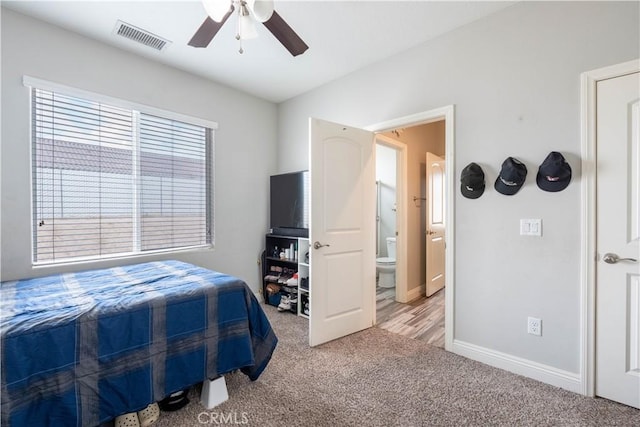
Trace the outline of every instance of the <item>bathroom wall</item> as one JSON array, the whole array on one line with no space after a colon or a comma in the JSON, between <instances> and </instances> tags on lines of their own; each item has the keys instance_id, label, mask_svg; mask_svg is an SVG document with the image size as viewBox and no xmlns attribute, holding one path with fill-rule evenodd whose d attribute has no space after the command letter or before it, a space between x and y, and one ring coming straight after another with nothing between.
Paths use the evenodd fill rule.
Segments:
<instances>
[{"instance_id":1,"label":"bathroom wall","mask_svg":"<svg viewBox=\"0 0 640 427\"><path fill-rule=\"evenodd\" d=\"M387 257L386 237L395 237L396 229L396 213L395 209L396 197L396 150L378 143L376 146L376 179L379 183L378 217L378 250L377 257Z\"/></svg>"},{"instance_id":2,"label":"bathroom wall","mask_svg":"<svg viewBox=\"0 0 640 427\"><path fill-rule=\"evenodd\" d=\"M426 250L425 233L426 229L425 218L425 202L421 200L413 201L413 197L425 198L425 187L424 189L426 153L430 152L444 158L445 148L445 121L439 121L421 125L397 130L397 133L393 132L383 133L387 136L407 145L407 221L408 234L407 239L407 288L410 300L423 294L426 280Z\"/></svg>"}]
</instances>

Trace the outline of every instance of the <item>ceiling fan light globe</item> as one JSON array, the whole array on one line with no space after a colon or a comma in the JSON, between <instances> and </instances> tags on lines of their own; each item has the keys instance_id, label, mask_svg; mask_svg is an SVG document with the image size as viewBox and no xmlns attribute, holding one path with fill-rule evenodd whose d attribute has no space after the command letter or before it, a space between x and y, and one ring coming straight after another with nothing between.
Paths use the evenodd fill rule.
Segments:
<instances>
[{"instance_id":1,"label":"ceiling fan light globe","mask_svg":"<svg viewBox=\"0 0 640 427\"><path fill-rule=\"evenodd\" d=\"M238 28L239 35L241 40L244 40L256 38L258 36L254 21L250 15L239 15Z\"/></svg>"},{"instance_id":2,"label":"ceiling fan light globe","mask_svg":"<svg viewBox=\"0 0 640 427\"><path fill-rule=\"evenodd\" d=\"M256 19L260 22L265 22L270 19L274 11L274 0L247 0L247 5L253 14Z\"/></svg>"},{"instance_id":3,"label":"ceiling fan light globe","mask_svg":"<svg viewBox=\"0 0 640 427\"><path fill-rule=\"evenodd\" d=\"M203 5L207 13L213 20L217 22L221 22L228 11L231 7L231 0L202 0Z\"/></svg>"}]
</instances>

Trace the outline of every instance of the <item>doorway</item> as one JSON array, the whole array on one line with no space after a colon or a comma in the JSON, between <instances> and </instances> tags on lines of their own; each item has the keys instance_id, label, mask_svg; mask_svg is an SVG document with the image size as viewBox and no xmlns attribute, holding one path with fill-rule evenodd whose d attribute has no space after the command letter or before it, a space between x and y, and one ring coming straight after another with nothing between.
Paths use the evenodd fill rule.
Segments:
<instances>
[{"instance_id":1,"label":"doorway","mask_svg":"<svg viewBox=\"0 0 640 427\"><path fill-rule=\"evenodd\" d=\"M309 120L310 165L310 224L309 235L314 250L310 260L310 294L309 345L314 346L374 326L375 320L375 161L374 153L375 133L444 120L446 169L454 171L454 107L451 105L361 129L313 118ZM446 175L445 234L450 241L446 248L446 263L445 272L450 289L445 298L445 350L451 351L453 346L455 281L454 276L454 179L451 173ZM406 251L406 240L401 249Z\"/></svg>"},{"instance_id":2,"label":"doorway","mask_svg":"<svg viewBox=\"0 0 640 427\"><path fill-rule=\"evenodd\" d=\"M382 272L391 278L380 281L381 272L377 270L377 277L376 284L378 292L378 297L390 298L394 301L407 301L407 257L405 249L406 227L406 216L405 197L407 158L407 146L401 142L383 134L377 134L375 139L376 147L376 190L377 195L376 212L376 269L394 269L391 273ZM389 253L389 245L392 251L395 249L395 253ZM386 265L379 266L380 260ZM396 239L390 243L389 239Z\"/></svg>"},{"instance_id":3,"label":"doorway","mask_svg":"<svg viewBox=\"0 0 640 427\"><path fill-rule=\"evenodd\" d=\"M453 105L369 126L366 129L376 132L376 143L381 141L392 147L402 147L405 151L399 154L398 163L403 165L398 171L397 230L397 275L394 305L386 311L400 313L405 318L412 317L411 310L432 316L439 316L444 318L440 325L440 340L444 331L443 347L450 351L453 341L453 303L454 287L453 264L454 235L453 230L454 181L453 174L444 174L445 230L447 245L444 255L447 292L435 292L431 301L425 297L426 289L427 254L426 249L427 237L427 180L426 153L430 151L445 159L445 170L453 170ZM403 331L407 334L420 334L420 330L404 325L394 325L395 329ZM433 136L425 138L425 132ZM424 307L431 302L433 307ZM439 134L439 138L434 138L433 134ZM426 334L429 340L434 338Z\"/></svg>"}]
</instances>

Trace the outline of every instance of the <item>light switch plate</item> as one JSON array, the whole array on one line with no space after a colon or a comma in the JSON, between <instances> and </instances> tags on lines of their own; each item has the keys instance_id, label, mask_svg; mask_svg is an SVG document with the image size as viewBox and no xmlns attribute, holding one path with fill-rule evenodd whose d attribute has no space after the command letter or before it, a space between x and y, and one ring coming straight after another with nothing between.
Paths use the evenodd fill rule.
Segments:
<instances>
[{"instance_id":1,"label":"light switch plate","mask_svg":"<svg viewBox=\"0 0 640 427\"><path fill-rule=\"evenodd\" d=\"M542 219L520 219L520 235L533 236L542 236Z\"/></svg>"}]
</instances>

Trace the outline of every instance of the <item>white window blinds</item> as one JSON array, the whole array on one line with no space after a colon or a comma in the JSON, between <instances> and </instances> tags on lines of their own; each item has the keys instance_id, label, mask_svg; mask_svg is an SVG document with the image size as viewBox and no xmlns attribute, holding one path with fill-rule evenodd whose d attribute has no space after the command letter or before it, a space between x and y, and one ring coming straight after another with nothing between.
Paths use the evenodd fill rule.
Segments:
<instances>
[{"instance_id":1,"label":"white window blinds","mask_svg":"<svg viewBox=\"0 0 640 427\"><path fill-rule=\"evenodd\" d=\"M39 89L32 90L33 178L34 262L43 263L118 256L154 251L207 245L211 243L212 205L212 129L201 126Z\"/></svg>"}]
</instances>

